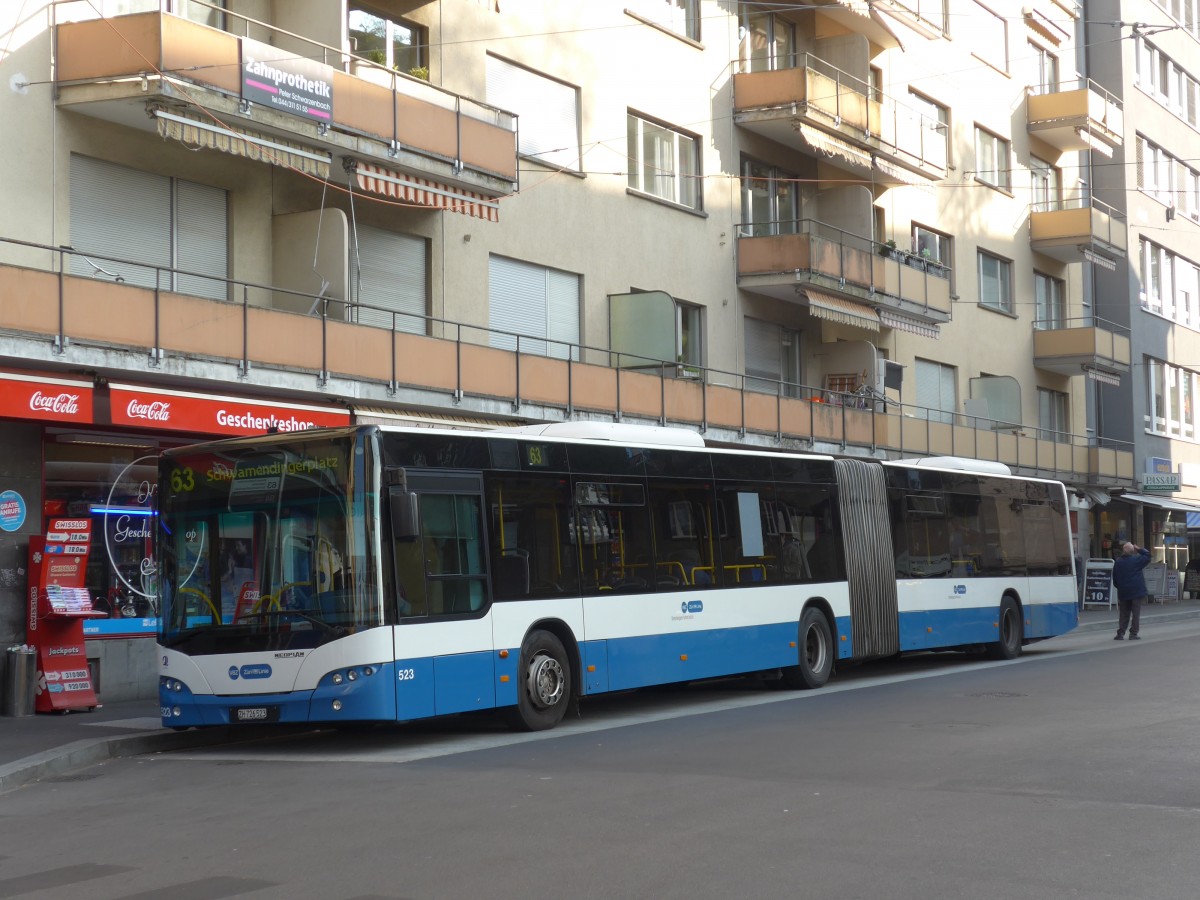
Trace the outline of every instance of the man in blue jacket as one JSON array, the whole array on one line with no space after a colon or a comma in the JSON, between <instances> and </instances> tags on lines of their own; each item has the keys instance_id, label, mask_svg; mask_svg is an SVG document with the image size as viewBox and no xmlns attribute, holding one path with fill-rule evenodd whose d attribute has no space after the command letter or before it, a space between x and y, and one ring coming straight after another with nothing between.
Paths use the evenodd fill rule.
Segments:
<instances>
[{"instance_id":1,"label":"man in blue jacket","mask_svg":"<svg viewBox=\"0 0 1200 900\"><path fill-rule=\"evenodd\" d=\"M1119 611L1119 622L1115 640L1123 640L1127 627L1130 640L1139 640L1140 607L1148 592L1142 570L1152 561L1148 549L1138 547L1131 542L1126 542L1123 547L1123 555L1114 563L1113 574L1113 585L1117 591Z\"/></svg>"}]
</instances>

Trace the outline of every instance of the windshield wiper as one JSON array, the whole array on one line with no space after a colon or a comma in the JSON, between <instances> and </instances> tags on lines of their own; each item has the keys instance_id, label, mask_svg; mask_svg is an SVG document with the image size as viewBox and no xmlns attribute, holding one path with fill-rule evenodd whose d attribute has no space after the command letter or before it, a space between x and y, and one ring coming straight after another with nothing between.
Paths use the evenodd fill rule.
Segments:
<instances>
[{"instance_id":1,"label":"windshield wiper","mask_svg":"<svg viewBox=\"0 0 1200 900\"><path fill-rule=\"evenodd\" d=\"M299 610L274 610L255 613L243 614L236 619L235 624L239 624L254 619L271 619L291 616L296 617L313 624L332 634L340 634L344 633L339 627L333 626L320 619L308 614L309 611Z\"/></svg>"}]
</instances>

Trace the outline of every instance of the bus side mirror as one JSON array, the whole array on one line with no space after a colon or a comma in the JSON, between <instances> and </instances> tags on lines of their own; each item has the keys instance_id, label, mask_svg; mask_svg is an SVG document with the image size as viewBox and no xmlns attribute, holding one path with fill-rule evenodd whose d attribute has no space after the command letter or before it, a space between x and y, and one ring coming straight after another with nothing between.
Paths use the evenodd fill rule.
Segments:
<instances>
[{"instance_id":1,"label":"bus side mirror","mask_svg":"<svg viewBox=\"0 0 1200 900\"><path fill-rule=\"evenodd\" d=\"M393 540L415 540L419 535L419 507L417 494L400 488L390 488L389 493L389 504L393 536Z\"/></svg>"}]
</instances>

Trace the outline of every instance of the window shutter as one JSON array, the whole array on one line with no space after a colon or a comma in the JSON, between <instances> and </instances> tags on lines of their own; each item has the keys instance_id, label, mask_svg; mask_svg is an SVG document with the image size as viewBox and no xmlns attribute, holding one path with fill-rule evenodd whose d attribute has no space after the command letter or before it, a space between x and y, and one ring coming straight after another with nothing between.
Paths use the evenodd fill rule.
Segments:
<instances>
[{"instance_id":1,"label":"window shutter","mask_svg":"<svg viewBox=\"0 0 1200 900\"><path fill-rule=\"evenodd\" d=\"M546 354L545 344L539 341L524 340L525 337L542 338L547 336L547 282L544 268L504 257L492 256L489 260L489 327L494 330L489 337L490 346L510 350L517 349L516 333L522 336L520 348L523 352Z\"/></svg>"},{"instance_id":2,"label":"window shutter","mask_svg":"<svg viewBox=\"0 0 1200 900\"><path fill-rule=\"evenodd\" d=\"M182 293L213 299L227 299L228 287L224 279L228 276L227 253L227 196L225 190L179 180L175 182L176 192L176 267L183 270L213 277L207 278L185 275L179 275L174 289Z\"/></svg>"},{"instance_id":3,"label":"window shutter","mask_svg":"<svg viewBox=\"0 0 1200 900\"><path fill-rule=\"evenodd\" d=\"M753 390L774 393L780 389L778 383L782 378L782 361L781 332L779 326L756 319L746 318L744 324L746 388Z\"/></svg>"},{"instance_id":4,"label":"window shutter","mask_svg":"<svg viewBox=\"0 0 1200 900\"><path fill-rule=\"evenodd\" d=\"M578 275L557 270L549 269L547 282L548 336L558 343L551 344L548 349L549 356L566 359L570 353L573 358L578 358L578 351L568 345L578 345L580 338L579 308L580 304L580 280Z\"/></svg>"},{"instance_id":5,"label":"window shutter","mask_svg":"<svg viewBox=\"0 0 1200 900\"><path fill-rule=\"evenodd\" d=\"M70 208L71 245L82 254L132 260L167 269L171 267L171 192L168 178L72 153L71 160ZM121 277L128 284L153 288L156 280L155 270L96 258L95 264ZM86 276L98 274L83 258L73 256L70 265L71 274ZM170 274L158 275L162 289L170 289Z\"/></svg>"},{"instance_id":6,"label":"window shutter","mask_svg":"<svg viewBox=\"0 0 1200 900\"><path fill-rule=\"evenodd\" d=\"M521 153L552 165L579 170L578 97L574 88L489 55L486 62L486 91L488 104L517 113L520 117L519 137Z\"/></svg>"},{"instance_id":7,"label":"window shutter","mask_svg":"<svg viewBox=\"0 0 1200 900\"><path fill-rule=\"evenodd\" d=\"M424 239L360 225L352 236L350 270L352 274L351 296L356 305L353 309L351 318L360 324L392 329L394 317L396 331L420 334L426 334L425 320L427 287L426 243Z\"/></svg>"}]
</instances>

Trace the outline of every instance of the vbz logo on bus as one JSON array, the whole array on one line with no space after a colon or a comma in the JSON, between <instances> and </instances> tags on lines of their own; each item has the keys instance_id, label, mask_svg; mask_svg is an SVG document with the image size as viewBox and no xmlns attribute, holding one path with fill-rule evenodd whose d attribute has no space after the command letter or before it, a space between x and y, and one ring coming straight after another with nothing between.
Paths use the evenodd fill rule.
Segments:
<instances>
[{"instance_id":1,"label":"vbz logo on bus","mask_svg":"<svg viewBox=\"0 0 1200 900\"><path fill-rule=\"evenodd\" d=\"M689 613L699 613L703 611L703 602L699 600L693 600L689 601L685 601L681 603L681 612L686 614Z\"/></svg>"},{"instance_id":2,"label":"vbz logo on bus","mask_svg":"<svg viewBox=\"0 0 1200 900\"><path fill-rule=\"evenodd\" d=\"M964 584L958 584L953 586L953 593L956 595L965 595L967 592L967 586Z\"/></svg>"}]
</instances>

